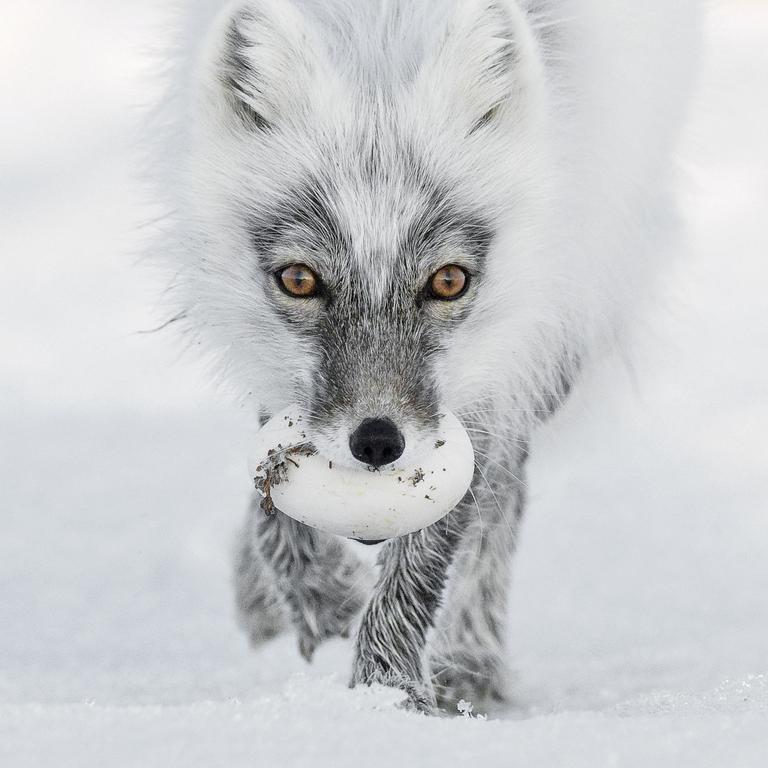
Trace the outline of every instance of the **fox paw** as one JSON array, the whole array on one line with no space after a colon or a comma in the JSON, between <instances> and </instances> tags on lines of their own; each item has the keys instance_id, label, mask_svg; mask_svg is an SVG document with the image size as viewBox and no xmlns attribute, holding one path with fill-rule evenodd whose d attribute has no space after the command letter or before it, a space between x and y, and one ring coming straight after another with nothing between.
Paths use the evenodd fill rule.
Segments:
<instances>
[{"instance_id":1,"label":"fox paw","mask_svg":"<svg viewBox=\"0 0 768 768\"><path fill-rule=\"evenodd\" d=\"M458 704L463 700L474 704L475 708L494 709L503 709L511 703L511 687L509 671L504 661L494 656L481 656L455 657L452 661L433 673L433 679L438 703L441 709L450 713L456 713Z\"/></svg>"},{"instance_id":2,"label":"fox paw","mask_svg":"<svg viewBox=\"0 0 768 768\"><path fill-rule=\"evenodd\" d=\"M430 684L416 681L401 673L374 667L369 668L358 662L355 667L350 685L350 689L360 685L380 685L402 691L405 695L404 699L398 703L398 707L406 710L431 715L438 714L434 692Z\"/></svg>"}]
</instances>

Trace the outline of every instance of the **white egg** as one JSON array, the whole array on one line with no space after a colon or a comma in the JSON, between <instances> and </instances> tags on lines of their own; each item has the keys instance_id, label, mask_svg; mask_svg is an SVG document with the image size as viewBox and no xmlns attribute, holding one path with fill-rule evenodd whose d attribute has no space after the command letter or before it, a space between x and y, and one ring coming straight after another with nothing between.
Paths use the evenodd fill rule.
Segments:
<instances>
[{"instance_id":1,"label":"white egg","mask_svg":"<svg viewBox=\"0 0 768 768\"><path fill-rule=\"evenodd\" d=\"M305 417L298 407L283 410L267 422L258 434L253 474L264 499L261 507L268 512L272 506L301 523L341 536L367 541L389 539L423 529L447 515L468 492L474 472L474 452L467 432L455 415L445 412L432 445L418 460L408 466L397 464L374 471L364 468L338 465L317 453L311 453L304 447L311 443Z\"/></svg>"}]
</instances>

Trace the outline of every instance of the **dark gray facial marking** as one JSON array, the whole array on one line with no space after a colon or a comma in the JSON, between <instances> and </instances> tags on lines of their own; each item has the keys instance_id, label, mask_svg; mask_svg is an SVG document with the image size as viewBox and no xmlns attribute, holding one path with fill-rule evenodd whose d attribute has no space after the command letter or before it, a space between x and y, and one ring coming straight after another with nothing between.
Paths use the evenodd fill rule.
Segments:
<instances>
[{"instance_id":1,"label":"dark gray facial marking","mask_svg":"<svg viewBox=\"0 0 768 768\"><path fill-rule=\"evenodd\" d=\"M270 269L274 266L272 257L277 246L286 243L296 247L297 251L308 250L321 252L331 259L351 252L352 245L349 237L328 204L328 198L320 179L310 174L303 184L291 191L265 215L256 220L249 221L248 226L251 243L264 268Z\"/></svg>"},{"instance_id":2,"label":"dark gray facial marking","mask_svg":"<svg viewBox=\"0 0 768 768\"><path fill-rule=\"evenodd\" d=\"M484 262L493 239L493 230L489 221L477 213L450 202L450 194L448 190L434 187L420 215L411 222L401 242L401 251L416 255L450 244L458 245L480 263Z\"/></svg>"},{"instance_id":3,"label":"dark gray facial marking","mask_svg":"<svg viewBox=\"0 0 768 768\"><path fill-rule=\"evenodd\" d=\"M371 282L375 274L353 250L352 238L336 214L332 196L334 188L313 174L258 219L249 221L248 230L259 268L267 278L266 298L294 332L313 342L317 358L313 392L306 393L315 418L323 421L344 415L356 418L389 418L396 422L404 419L426 428L437 424L440 397L434 377L432 361L445 343L446 334L471 311L472 302L459 300L439 315L424 305L442 303L428 298L429 263L437 270L460 253L464 255L471 278L470 289L482 281L487 253L493 238L492 225L485 217L453 200L449 187L433 182L408 152L405 157L415 182L409 203L419 212L402 225L401 235L381 257L390 266L385 286L376 285L374 294ZM323 283L318 298L294 300L275 294L271 282L286 253L297 263L307 261ZM380 166L374 151L361 155L360 161L366 173ZM375 188L382 180L373 174L369 181Z\"/></svg>"}]
</instances>

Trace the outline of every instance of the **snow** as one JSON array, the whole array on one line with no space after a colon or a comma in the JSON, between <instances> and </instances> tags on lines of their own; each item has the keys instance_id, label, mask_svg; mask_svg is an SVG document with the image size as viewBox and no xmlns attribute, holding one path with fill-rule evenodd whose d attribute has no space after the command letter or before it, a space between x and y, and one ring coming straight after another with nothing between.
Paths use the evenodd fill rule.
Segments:
<instances>
[{"instance_id":1,"label":"snow","mask_svg":"<svg viewBox=\"0 0 768 768\"><path fill-rule=\"evenodd\" d=\"M252 653L234 624L229 581L230 549L248 495L246 460L253 422L207 386L198 366L179 357L172 334L137 334L157 324L157 280L137 259L144 236L139 224L148 214L132 174L129 128L143 100L141 42L156 35L157 3L38 0L6 11L0 33L0 99L4 106L0 129L0 494L3 528L0 551L0 766L353 766L477 764L492 766L764 766L768 760L768 370L765 310L768 180L768 90L768 6L762 2L730 2L712 10L704 85L684 144L685 208L692 246L671 276L668 306L646 331L631 376L616 362L593 372L566 411L539 437L531 470L532 498L515 567L510 639L518 679L516 707L503 717L427 719L395 709L393 691L346 689L351 645L338 640L321 649L313 666L303 664L289 636Z\"/></svg>"}]
</instances>

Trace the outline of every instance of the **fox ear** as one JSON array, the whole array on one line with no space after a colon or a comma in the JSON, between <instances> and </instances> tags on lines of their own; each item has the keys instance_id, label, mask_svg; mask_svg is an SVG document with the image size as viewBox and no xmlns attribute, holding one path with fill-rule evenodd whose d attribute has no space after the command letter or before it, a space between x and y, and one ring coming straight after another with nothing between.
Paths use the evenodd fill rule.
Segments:
<instances>
[{"instance_id":1,"label":"fox ear","mask_svg":"<svg viewBox=\"0 0 768 768\"><path fill-rule=\"evenodd\" d=\"M227 107L247 126L260 130L268 130L290 115L306 106L314 67L310 54L311 47L303 17L289 0L241 0L229 5L220 16L215 30L209 64L213 69L213 82L215 90L225 98Z\"/></svg>"},{"instance_id":2,"label":"fox ear","mask_svg":"<svg viewBox=\"0 0 768 768\"><path fill-rule=\"evenodd\" d=\"M460 119L469 135L493 125L514 107L520 95L532 96L526 92L534 88L540 73L536 44L527 20L516 4L507 0L459 0L452 18L448 22L441 40L426 72L426 82L439 83L439 94L433 94L432 101L438 96L449 120Z\"/></svg>"}]
</instances>

